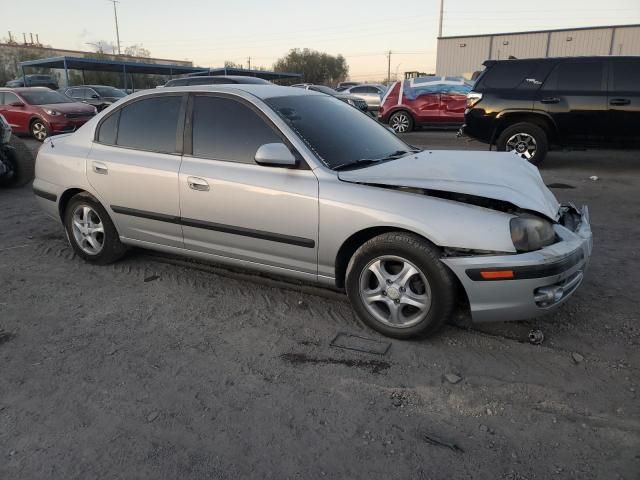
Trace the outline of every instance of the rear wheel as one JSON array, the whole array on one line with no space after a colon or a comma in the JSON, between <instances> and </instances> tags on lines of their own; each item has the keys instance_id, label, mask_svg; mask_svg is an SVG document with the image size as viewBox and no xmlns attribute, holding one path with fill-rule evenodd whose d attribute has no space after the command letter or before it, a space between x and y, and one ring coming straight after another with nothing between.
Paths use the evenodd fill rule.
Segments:
<instances>
[{"instance_id":1,"label":"rear wheel","mask_svg":"<svg viewBox=\"0 0 640 480\"><path fill-rule=\"evenodd\" d=\"M21 187L33 180L35 167L35 159L32 153L22 140L12 135L9 143L12 148L7 148L0 152L1 159L5 164L7 168L7 172L0 177L0 187Z\"/></svg>"},{"instance_id":2,"label":"rear wheel","mask_svg":"<svg viewBox=\"0 0 640 480\"><path fill-rule=\"evenodd\" d=\"M50 134L49 130L45 123L40 119L35 119L31 124L30 131L32 136L37 140L41 142L45 140Z\"/></svg>"},{"instance_id":3,"label":"rear wheel","mask_svg":"<svg viewBox=\"0 0 640 480\"><path fill-rule=\"evenodd\" d=\"M397 133L406 133L412 131L414 127L414 122L412 116L408 112L404 111L398 111L391 116L389 120L389 126Z\"/></svg>"},{"instance_id":4,"label":"rear wheel","mask_svg":"<svg viewBox=\"0 0 640 480\"><path fill-rule=\"evenodd\" d=\"M406 338L429 335L437 331L451 316L455 300L456 289L453 275L440 260L439 251L422 238L413 234L402 232L391 232L373 238L360 247L353 256L347 269L346 288L348 296L355 312L362 321L372 328L388 336L399 338Z\"/></svg>"},{"instance_id":5,"label":"rear wheel","mask_svg":"<svg viewBox=\"0 0 640 480\"><path fill-rule=\"evenodd\" d=\"M537 125L526 122L521 122L508 127L499 136L496 143L497 150L511 152L515 152L524 159L535 165L539 165L544 159L548 151L548 138L545 130Z\"/></svg>"}]
</instances>

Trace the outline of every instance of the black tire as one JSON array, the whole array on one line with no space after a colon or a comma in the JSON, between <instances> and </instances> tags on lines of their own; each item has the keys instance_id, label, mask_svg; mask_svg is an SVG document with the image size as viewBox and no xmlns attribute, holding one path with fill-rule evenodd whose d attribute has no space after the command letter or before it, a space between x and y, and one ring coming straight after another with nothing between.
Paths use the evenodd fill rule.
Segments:
<instances>
[{"instance_id":1,"label":"black tire","mask_svg":"<svg viewBox=\"0 0 640 480\"><path fill-rule=\"evenodd\" d=\"M517 142L518 147L514 150L511 140L516 142L519 134L523 140L528 140L527 136L534 139L535 145L535 151L532 155L529 151L529 159L524 152L521 156L532 164L537 166L543 161L547 154L549 145L548 140L548 136L545 130L539 126L528 122L522 122L506 127L499 136L496 142L496 147L498 151L510 151L515 150L522 145L522 148L525 148L526 142ZM511 142L510 146L506 145Z\"/></svg>"},{"instance_id":2,"label":"black tire","mask_svg":"<svg viewBox=\"0 0 640 480\"><path fill-rule=\"evenodd\" d=\"M7 178L5 184L0 178L0 185L14 188L24 186L33 180L35 171L35 157L31 151L22 140L15 136L11 136L10 143L11 148L6 151L7 160L11 163L13 170L12 178Z\"/></svg>"},{"instance_id":3,"label":"black tire","mask_svg":"<svg viewBox=\"0 0 640 480\"><path fill-rule=\"evenodd\" d=\"M125 245L120 242L118 233L106 210L94 197L87 193L81 193L76 195L71 199L66 207L64 217L64 224L68 240L77 255L89 262L100 265L106 265L115 262L125 254L127 249ZM93 210L98 217L103 227L102 247L100 251L94 254L88 253L78 242L73 229L73 223L74 215L78 209L86 206Z\"/></svg>"},{"instance_id":4,"label":"black tire","mask_svg":"<svg viewBox=\"0 0 640 480\"><path fill-rule=\"evenodd\" d=\"M391 115L389 119L389 126L397 133L406 133L411 132L414 128L415 123L413 117L408 111L404 110L400 110Z\"/></svg>"},{"instance_id":5,"label":"black tire","mask_svg":"<svg viewBox=\"0 0 640 480\"><path fill-rule=\"evenodd\" d=\"M434 246L420 236L404 232L390 232L375 237L366 242L355 252L348 265L346 275L346 291L355 313L365 324L387 336L403 339L432 335L446 322L450 319L455 306L457 287L454 275L440 260L440 253ZM379 258L398 257L409 261L426 278L430 291L430 305L426 316L413 325L401 326L391 326L377 319L369 310L361 296L361 282L370 264ZM390 299L392 294L382 293Z\"/></svg>"},{"instance_id":6,"label":"black tire","mask_svg":"<svg viewBox=\"0 0 640 480\"><path fill-rule=\"evenodd\" d=\"M46 138L50 136L50 132L49 129L44 121L38 118L32 120L30 126L30 133L37 141L43 142Z\"/></svg>"}]
</instances>

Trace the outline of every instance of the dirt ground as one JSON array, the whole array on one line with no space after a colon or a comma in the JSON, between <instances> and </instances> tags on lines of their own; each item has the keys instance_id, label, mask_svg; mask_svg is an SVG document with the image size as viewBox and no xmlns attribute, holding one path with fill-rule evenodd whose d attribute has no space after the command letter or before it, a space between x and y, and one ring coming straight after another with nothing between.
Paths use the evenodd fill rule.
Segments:
<instances>
[{"instance_id":1,"label":"dirt ground","mask_svg":"<svg viewBox=\"0 0 640 480\"><path fill-rule=\"evenodd\" d=\"M640 268L640 152L552 152L542 168L542 175L560 199L590 204L595 252L583 286L557 314L531 322L447 327L433 339L409 342L385 339L356 321L343 294L308 286L303 286L137 250L113 266L95 267L76 258L64 239L61 227L40 212L29 188L0 191L0 434L0 479L173 478L357 479L640 479L640 325L639 320ZM342 349L329 345L340 331L390 343L387 354L377 355ZM407 136L410 143L437 148L484 148L455 139L451 132L419 132ZM535 327L546 335L542 345L529 345L526 334Z\"/></svg>"}]
</instances>

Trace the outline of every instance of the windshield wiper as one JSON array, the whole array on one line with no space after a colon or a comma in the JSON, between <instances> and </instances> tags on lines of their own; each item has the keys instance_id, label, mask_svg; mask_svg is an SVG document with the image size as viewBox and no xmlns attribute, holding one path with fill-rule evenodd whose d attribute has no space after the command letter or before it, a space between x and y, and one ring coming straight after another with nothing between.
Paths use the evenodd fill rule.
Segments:
<instances>
[{"instance_id":1,"label":"windshield wiper","mask_svg":"<svg viewBox=\"0 0 640 480\"><path fill-rule=\"evenodd\" d=\"M343 170L349 168L356 168L361 167L372 164L397 159L402 157L408 154L413 153L405 150L398 150L384 157L373 159L360 159L353 162L344 163L332 168L334 171L338 171Z\"/></svg>"}]
</instances>

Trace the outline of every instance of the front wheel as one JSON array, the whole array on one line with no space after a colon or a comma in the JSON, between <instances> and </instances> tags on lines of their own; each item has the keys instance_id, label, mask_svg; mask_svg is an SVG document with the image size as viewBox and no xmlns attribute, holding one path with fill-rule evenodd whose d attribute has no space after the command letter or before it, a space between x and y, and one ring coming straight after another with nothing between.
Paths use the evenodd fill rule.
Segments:
<instances>
[{"instance_id":1,"label":"front wheel","mask_svg":"<svg viewBox=\"0 0 640 480\"><path fill-rule=\"evenodd\" d=\"M496 146L499 151L515 152L529 162L535 165L539 165L544 159L548 151L548 138L545 130L538 126L527 122L521 122L508 127L500 134L496 142Z\"/></svg>"},{"instance_id":2,"label":"front wheel","mask_svg":"<svg viewBox=\"0 0 640 480\"><path fill-rule=\"evenodd\" d=\"M42 142L48 137L50 133L48 128L44 122L39 119L35 119L31 124L30 132L33 137L38 141Z\"/></svg>"},{"instance_id":3,"label":"front wheel","mask_svg":"<svg viewBox=\"0 0 640 480\"><path fill-rule=\"evenodd\" d=\"M64 223L68 239L77 255L89 262L103 265L111 263L122 257L126 251L126 247L120 242L118 233L106 210L95 198L88 194L79 194L71 199L65 211Z\"/></svg>"},{"instance_id":4,"label":"front wheel","mask_svg":"<svg viewBox=\"0 0 640 480\"><path fill-rule=\"evenodd\" d=\"M456 286L453 275L441 261L439 253L435 247L419 236L403 232L393 232L380 235L368 241L359 248L352 258L347 269L346 288L349 299L355 312L364 323L387 336L398 338L408 338L433 334L450 318L455 304Z\"/></svg>"},{"instance_id":5,"label":"front wheel","mask_svg":"<svg viewBox=\"0 0 640 480\"><path fill-rule=\"evenodd\" d=\"M414 122L412 116L408 112L404 111L398 111L391 116L389 120L389 126L397 133L406 133L412 131L414 127Z\"/></svg>"}]
</instances>

